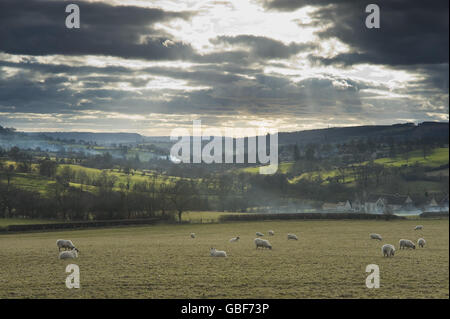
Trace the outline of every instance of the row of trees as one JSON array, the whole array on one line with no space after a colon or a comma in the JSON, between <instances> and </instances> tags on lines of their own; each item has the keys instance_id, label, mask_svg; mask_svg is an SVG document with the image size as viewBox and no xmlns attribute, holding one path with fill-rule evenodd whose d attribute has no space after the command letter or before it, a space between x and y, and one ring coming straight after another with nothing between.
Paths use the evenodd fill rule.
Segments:
<instances>
[{"instance_id":1,"label":"row of trees","mask_svg":"<svg viewBox=\"0 0 450 319\"><path fill-rule=\"evenodd\" d=\"M288 145L281 146L280 153L288 156L291 160L298 161L302 160L307 161L322 160L331 158L335 161L343 161L348 164L365 161L381 156L384 157L394 157L400 156L408 161L413 151L418 151L423 158L427 158L435 147L444 147L449 140L444 140L425 138L412 139L403 141L399 140L395 140L392 138L380 138L379 140L371 139L364 139L352 140L346 143L336 144L322 143L310 143L306 145L299 146L298 144Z\"/></svg>"},{"instance_id":2,"label":"row of trees","mask_svg":"<svg viewBox=\"0 0 450 319\"><path fill-rule=\"evenodd\" d=\"M165 219L174 219L174 213L176 212L180 221L184 211L193 207L205 209L202 204L206 205L198 195L195 184L181 179L172 185L163 184L156 187L150 183L141 183L135 184L129 189L122 187L116 190L114 181L107 174L103 175L105 179L94 192L86 191L79 187L74 187L57 176L55 183L49 188L45 194L16 187L13 183L11 177L11 172L8 168L1 171L0 190L0 217L9 218L15 217L26 218L47 218L67 220L114 219L125 219L146 218L159 216Z\"/></svg>"},{"instance_id":3,"label":"row of trees","mask_svg":"<svg viewBox=\"0 0 450 319\"><path fill-rule=\"evenodd\" d=\"M75 170L66 165L59 166L56 162L49 159L40 160L37 170L43 176L54 181L45 194L20 189L13 184L12 177L17 173L13 165L0 167L0 215L4 217L57 218L68 220L135 218L162 216L169 218L175 213L180 221L185 210L245 211L250 207L280 205L285 197L296 196L285 175L279 174L267 176L243 174L214 174L201 179L164 179L157 175L149 176L141 181L131 178L121 179L105 170L97 174L87 173L82 169ZM79 184L75 188L73 183Z\"/></svg>"}]
</instances>

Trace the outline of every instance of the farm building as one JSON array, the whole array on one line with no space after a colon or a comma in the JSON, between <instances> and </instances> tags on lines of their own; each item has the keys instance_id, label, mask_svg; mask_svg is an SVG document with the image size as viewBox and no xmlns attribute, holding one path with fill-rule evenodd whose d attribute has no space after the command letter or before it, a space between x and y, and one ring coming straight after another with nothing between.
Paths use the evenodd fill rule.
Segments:
<instances>
[{"instance_id":1,"label":"farm building","mask_svg":"<svg viewBox=\"0 0 450 319\"><path fill-rule=\"evenodd\" d=\"M359 200L354 201L348 200L344 201L346 202L330 203L324 203L322 206L322 210L326 211L345 212L360 212L361 210L361 204Z\"/></svg>"},{"instance_id":2,"label":"farm building","mask_svg":"<svg viewBox=\"0 0 450 319\"><path fill-rule=\"evenodd\" d=\"M439 203L439 205L441 209L441 211L445 211L448 212L449 210L449 195L447 194Z\"/></svg>"},{"instance_id":3,"label":"farm building","mask_svg":"<svg viewBox=\"0 0 450 319\"><path fill-rule=\"evenodd\" d=\"M422 208L424 212L448 212L449 210L449 198L448 194L443 195L435 194Z\"/></svg>"},{"instance_id":4,"label":"farm building","mask_svg":"<svg viewBox=\"0 0 450 319\"><path fill-rule=\"evenodd\" d=\"M422 210L429 212L436 212L440 211L440 207L436 200L434 196L433 196L431 200L428 203L424 205L424 209Z\"/></svg>"},{"instance_id":5,"label":"farm building","mask_svg":"<svg viewBox=\"0 0 450 319\"><path fill-rule=\"evenodd\" d=\"M416 212L417 210L411 197L407 195L391 194L370 194L364 204L364 212L374 214L395 213L401 213Z\"/></svg>"}]
</instances>

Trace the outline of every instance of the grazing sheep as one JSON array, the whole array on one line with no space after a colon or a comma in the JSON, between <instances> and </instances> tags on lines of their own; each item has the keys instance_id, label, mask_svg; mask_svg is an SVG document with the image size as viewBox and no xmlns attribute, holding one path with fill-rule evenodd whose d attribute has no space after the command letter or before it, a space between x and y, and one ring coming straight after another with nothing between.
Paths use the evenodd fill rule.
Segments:
<instances>
[{"instance_id":1,"label":"grazing sheep","mask_svg":"<svg viewBox=\"0 0 450 319\"><path fill-rule=\"evenodd\" d=\"M371 233L373 234L370 234L370 238L373 239L381 241L382 239L381 235L375 233Z\"/></svg>"},{"instance_id":2,"label":"grazing sheep","mask_svg":"<svg viewBox=\"0 0 450 319\"><path fill-rule=\"evenodd\" d=\"M294 240L298 240L298 237L294 234L287 234L287 239L290 240L290 239Z\"/></svg>"},{"instance_id":3,"label":"grazing sheep","mask_svg":"<svg viewBox=\"0 0 450 319\"><path fill-rule=\"evenodd\" d=\"M260 237L264 236L264 234L259 232L256 232L256 236Z\"/></svg>"},{"instance_id":4,"label":"grazing sheep","mask_svg":"<svg viewBox=\"0 0 450 319\"><path fill-rule=\"evenodd\" d=\"M59 259L66 259L77 258L78 256L78 251L75 247L74 249L70 251L66 251L60 252L59 257Z\"/></svg>"},{"instance_id":5,"label":"grazing sheep","mask_svg":"<svg viewBox=\"0 0 450 319\"><path fill-rule=\"evenodd\" d=\"M394 256L395 252L395 247L393 245L389 244L384 244L381 249L384 257L389 257Z\"/></svg>"},{"instance_id":6,"label":"grazing sheep","mask_svg":"<svg viewBox=\"0 0 450 319\"><path fill-rule=\"evenodd\" d=\"M416 247L414 243L410 240L405 239L401 239L399 242L400 249L410 248L415 249Z\"/></svg>"},{"instance_id":7,"label":"grazing sheep","mask_svg":"<svg viewBox=\"0 0 450 319\"><path fill-rule=\"evenodd\" d=\"M418 246L422 248L425 246L426 242L424 238L419 238L417 242Z\"/></svg>"},{"instance_id":8,"label":"grazing sheep","mask_svg":"<svg viewBox=\"0 0 450 319\"><path fill-rule=\"evenodd\" d=\"M214 248L212 248L211 247L210 252L211 257L227 257L227 255L225 251L219 251Z\"/></svg>"},{"instance_id":9,"label":"grazing sheep","mask_svg":"<svg viewBox=\"0 0 450 319\"><path fill-rule=\"evenodd\" d=\"M239 241L240 237L238 235L237 237L232 238L231 237L230 242L235 242Z\"/></svg>"},{"instance_id":10,"label":"grazing sheep","mask_svg":"<svg viewBox=\"0 0 450 319\"><path fill-rule=\"evenodd\" d=\"M190 236L191 238L195 238L196 237L195 233L191 233Z\"/></svg>"},{"instance_id":11,"label":"grazing sheep","mask_svg":"<svg viewBox=\"0 0 450 319\"><path fill-rule=\"evenodd\" d=\"M68 240L58 239L56 242L58 249L59 252L63 247L65 250L69 249L71 250L76 249L74 245L71 240Z\"/></svg>"},{"instance_id":12,"label":"grazing sheep","mask_svg":"<svg viewBox=\"0 0 450 319\"><path fill-rule=\"evenodd\" d=\"M423 229L423 225L419 225L415 226L414 230L422 230Z\"/></svg>"},{"instance_id":13,"label":"grazing sheep","mask_svg":"<svg viewBox=\"0 0 450 319\"><path fill-rule=\"evenodd\" d=\"M273 230L269 230L268 232L270 236L274 236L274 231Z\"/></svg>"},{"instance_id":14,"label":"grazing sheep","mask_svg":"<svg viewBox=\"0 0 450 319\"><path fill-rule=\"evenodd\" d=\"M261 239L256 237L254 241L256 245L256 249L258 249L258 247L265 248L273 249L272 248L272 246L268 240Z\"/></svg>"}]
</instances>

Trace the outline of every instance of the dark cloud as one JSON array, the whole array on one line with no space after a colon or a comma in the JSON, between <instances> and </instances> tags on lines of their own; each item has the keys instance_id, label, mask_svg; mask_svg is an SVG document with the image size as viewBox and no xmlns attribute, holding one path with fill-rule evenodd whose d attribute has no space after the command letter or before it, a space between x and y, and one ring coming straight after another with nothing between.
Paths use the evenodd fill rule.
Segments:
<instances>
[{"instance_id":1,"label":"dark cloud","mask_svg":"<svg viewBox=\"0 0 450 319\"><path fill-rule=\"evenodd\" d=\"M415 85L425 90L430 91L442 91L448 93L449 87L449 64L435 64L431 65L422 65L414 66L410 71L425 75L423 79L415 81L411 81L411 85Z\"/></svg>"},{"instance_id":2,"label":"dark cloud","mask_svg":"<svg viewBox=\"0 0 450 319\"><path fill-rule=\"evenodd\" d=\"M318 36L323 39L338 39L349 46L350 51L330 57L326 57L314 55L309 56L310 61L327 65L349 67L353 65L362 63L382 65L420 75L423 79L410 83L404 93L421 95L426 94L430 100L435 98L432 94L448 93L449 31L449 4L448 0L440 1L400 0L392 1L382 0L375 2L380 8L380 29L368 29L365 25L365 21L368 14L364 11L369 2L362 0L263 0L264 6L270 10L295 10L309 5L314 6L316 10L312 15L311 26L319 27ZM448 99L443 103L448 110Z\"/></svg>"},{"instance_id":3,"label":"dark cloud","mask_svg":"<svg viewBox=\"0 0 450 319\"><path fill-rule=\"evenodd\" d=\"M365 27L364 22L367 15L364 11L365 5L345 4L324 8L317 12L315 18L321 20L333 20L332 27L318 33L322 38L337 38L351 47L352 52L348 54L340 54L330 59L323 59L323 62L328 63L342 62L344 64L367 63L382 64L395 66L402 65L448 63L448 1L439 1L433 2L435 5L421 1L422 6L414 6L412 1L406 1L402 7L397 1L390 4L380 5L380 29L369 29Z\"/></svg>"},{"instance_id":4,"label":"dark cloud","mask_svg":"<svg viewBox=\"0 0 450 319\"><path fill-rule=\"evenodd\" d=\"M135 7L131 6L112 6L107 4L75 1L75 2L39 0L1 0L0 5L0 51L13 54L45 55L54 54L81 55L107 55L128 58L137 58L151 60L170 60L185 59L195 53L190 45L177 41L172 41L168 46L166 40L171 39L171 35L159 30L154 29L154 24L175 19L189 19L192 12L169 12L159 9ZM80 8L81 25L80 29L66 29L65 24L65 6L70 3L77 3Z\"/></svg>"},{"instance_id":5,"label":"dark cloud","mask_svg":"<svg viewBox=\"0 0 450 319\"><path fill-rule=\"evenodd\" d=\"M120 66L113 66L99 67L78 65L58 64L46 64L37 62L32 59L24 59L20 62L16 62L4 61L0 60L0 67L7 67L27 70L35 72L44 73L62 74L81 75L88 75L92 73L96 73L114 75L129 74L131 70L128 68Z\"/></svg>"},{"instance_id":6,"label":"dark cloud","mask_svg":"<svg viewBox=\"0 0 450 319\"><path fill-rule=\"evenodd\" d=\"M8 78L0 78L0 104L5 105L14 105L17 112L44 112L65 112L70 107L71 101L74 101L73 91L69 88L64 87L61 78L54 78L47 81L36 81L27 71Z\"/></svg>"},{"instance_id":7,"label":"dark cloud","mask_svg":"<svg viewBox=\"0 0 450 319\"><path fill-rule=\"evenodd\" d=\"M0 99L2 105L16 105L15 112L58 113L75 113L81 110L103 110L137 114L157 112L171 114L237 114L241 113L254 114L291 114L308 107L311 113L311 108L322 109L328 106L336 105L337 100L342 99L353 105L359 105L359 90L370 87L370 84L360 83L350 79L342 79L329 76L325 78L312 78L296 82L285 76L264 74L263 69L230 67L241 74L224 72L231 66L200 65L185 69L170 67L149 67L134 69L104 67L62 66L54 67L37 63L22 63L2 62L0 66L6 66L17 70L17 74L0 80ZM154 78L163 77L180 80L192 87L209 87L195 90L176 89L147 89L147 81L139 77L144 75ZM118 82L126 83L137 90L131 91L117 87ZM159 98L165 95L164 99Z\"/></svg>"},{"instance_id":8,"label":"dark cloud","mask_svg":"<svg viewBox=\"0 0 450 319\"><path fill-rule=\"evenodd\" d=\"M322 24L323 29L317 33L322 38L336 38L350 46L351 52L328 58L315 57L326 64L339 64L350 65L360 63L369 63L395 66L402 65L448 63L449 51L449 2L445 0L441 1L399 0L394 1L382 0L375 2L380 8L380 29L368 29L365 25L367 14L364 9L371 3L364 0L274 0L270 1L264 0L263 4L269 9L282 10L294 10L308 5L316 7L312 22L315 26Z\"/></svg>"}]
</instances>

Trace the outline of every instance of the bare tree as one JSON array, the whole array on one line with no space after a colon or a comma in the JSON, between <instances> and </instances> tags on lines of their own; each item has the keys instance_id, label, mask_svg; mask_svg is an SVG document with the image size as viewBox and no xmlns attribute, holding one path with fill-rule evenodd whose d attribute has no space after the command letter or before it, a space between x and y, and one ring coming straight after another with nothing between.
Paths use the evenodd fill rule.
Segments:
<instances>
[{"instance_id":1,"label":"bare tree","mask_svg":"<svg viewBox=\"0 0 450 319\"><path fill-rule=\"evenodd\" d=\"M178 213L179 222L181 222L182 214L185 210L189 209L190 205L197 196L197 192L195 184L193 182L189 182L185 180L178 180L174 186L170 188L169 198Z\"/></svg>"}]
</instances>

